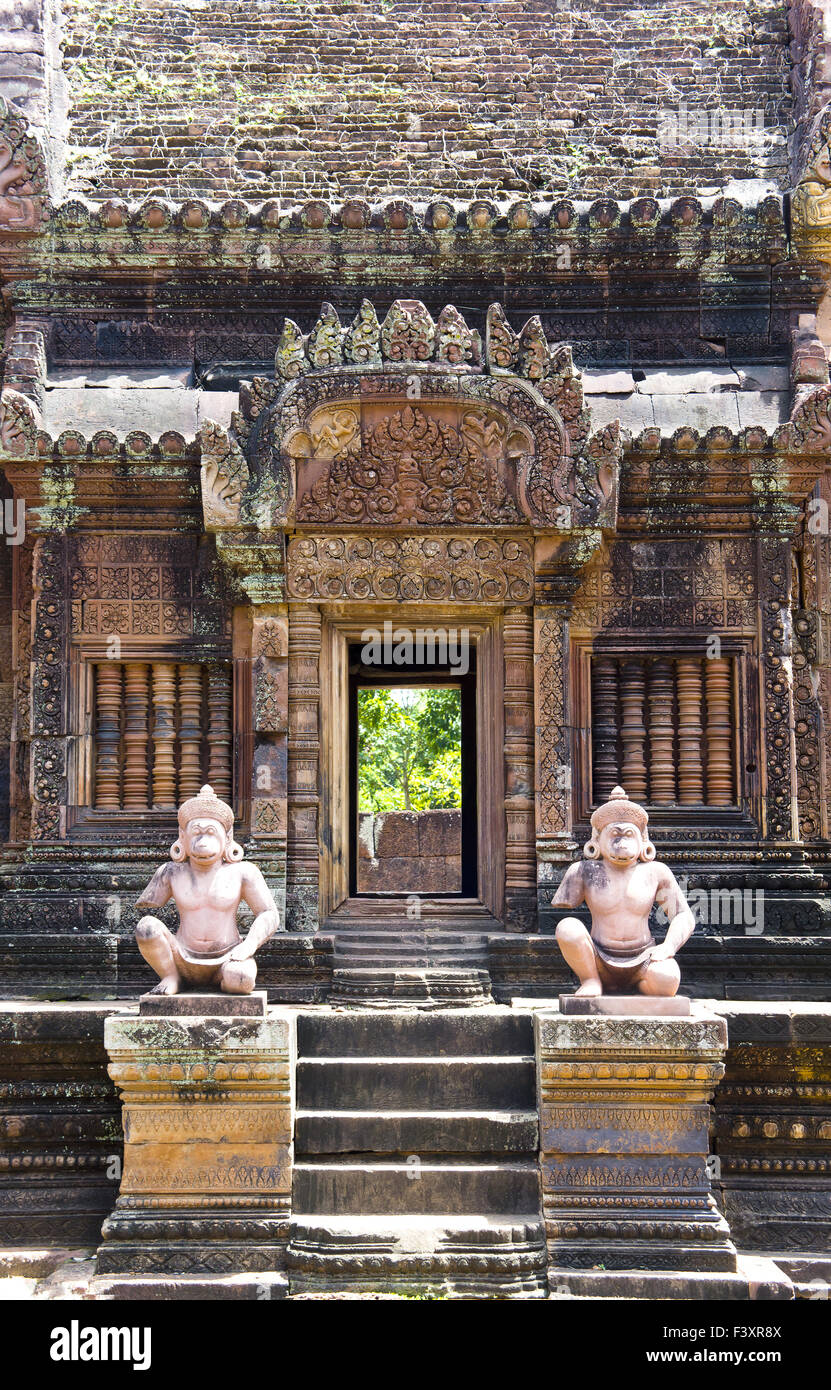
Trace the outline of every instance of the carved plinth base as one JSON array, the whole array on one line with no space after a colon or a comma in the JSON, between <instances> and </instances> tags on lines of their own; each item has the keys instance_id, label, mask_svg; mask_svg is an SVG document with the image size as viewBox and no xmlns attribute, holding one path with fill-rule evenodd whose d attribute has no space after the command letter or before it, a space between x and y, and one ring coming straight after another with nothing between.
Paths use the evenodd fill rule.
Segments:
<instances>
[{"instance_id":1,"label":"carved plinth base","mask_svg":"<svg viewBox=\"0 0 831 1390\"><path fill-rule=\"evenodd\" d=\"M454 969L361 968L335 969L330 1002L334 1005L352 1004L362 1007L399 1007L406 1006L424 1008L468 1007L493 1003L488 971L473 969Z\"/></svg>"},{"instance_id":2,"label":"carved plinth base","mask_svg":"<svg viewBox=\"0 0 831 1390\"><path fill-rule=\"evenodd\" d=\"M289 1017L272 1010L268 1017L191 1015L185 994L180 1013L163 1016L119 1015L106 1020L105 1043L110 1059L109 1072L123 1096L124 1170L115 1209L103 1224L98 1266L100 1275L170 1276L197 1275L234 1276L282 1269L288 1233L292 1171L292 1117L291 1090L293 1026Z\"/></svg>"},{"instance_id":3,"label":"carved plinth base","mask_svg":"<svg viewBox=\"0 0 831 1390\"><path fill-rule=\"evenodd\" d=\"M552 1287L564 1282L559 1272L579 1269L735 1272L737 1259L727 1224L711 1197L707 1163L709 1148L709 1100L724 1070L726 1031L724 1021L697 1008L692 1018L568 1017L541 1011L535 1021L540 1114L543 1203Z\"/></svg>"}]
</instances>

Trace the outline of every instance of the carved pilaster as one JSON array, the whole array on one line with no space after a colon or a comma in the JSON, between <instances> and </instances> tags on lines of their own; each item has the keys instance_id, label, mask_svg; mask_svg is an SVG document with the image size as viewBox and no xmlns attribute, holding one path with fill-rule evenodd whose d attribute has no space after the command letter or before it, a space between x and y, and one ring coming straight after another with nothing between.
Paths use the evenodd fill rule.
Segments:
<instances>
[{"instance_id":1,"label":"carved pilaster","mask_svg":"<svg viewBox=\"0 0 831 1390\"><path fill-rule=\"evenodd\" d=\"M509 929L532 931L536 929L536 863L534 809L534 694L533 661L534 629L531 609L508 609L504 619L505 793L506 849L505 920Z\"/></svg>"},{"instance_id":2,"label":"carved pilaster","mask_svg":"<svg viewBox=\"0 0 831 1390\"><path fill-rule=\"evenodd\" d=\"M774 534L762 534L759 540L759 565L761 608L761 671L764 726L762 744L765 750L764 803L765 833L769 839L788 841L798 838L796 818L797 795L795 769L793 681L791 659L790 610L792 578L792 558L789 538Z\"/></svg>"},{"instance_id":3,"label":"carved pilaster","mask_svg":"<svg viewBox=\"0 0 831 1390\"><path fill-rule=\"evenodd\" d=\"M35 544L33 577L34 593L32 638L32 710L31 717L32 739L30 772L32 807L32 838L40 840L58 838L65 830L66 788L66 699L67 637L65 586L65 544L62 536L40 536Z\"/></svg>"},{"instance_id":4,"label":"carved pilaster","mask_svg":"<svg viewBox=\"0 0 831 1390\"><path fill-rule=\"evenodd\" d=\"M315 930L318 924L319 876L319 840L318 836L320 732L319 728L321 619L319 609L310 605L291 605L289 616L288 695L289 731L287 796L288 806L287 849L287 925L290 930Z\"/></svg>"},{"instance_id":5,"label":"carved pilaster","mask_svg":"<svg viewBox=\"0 0 831 1390\"><path fill-rule=\"evenodd\" d=\"M534 686L536 747L535 770L538 901L540 909L548 906L555 890L556 866L570 862L573 847L569 836L572 821L567 699L568 610L566 604L535 607L534 620Z\"/></svg>"},{"instance_id":6,"label":"carved pilaster","mask_svg":"<svg viewBox=\"0 0 831 1390\"><path fill-rule=\"evenodd\" d=\"M275 848L277 841L284 852L287 823L287 732L289 725L288 668L289 643L287 610L282 605L260 605L254 608L252 635L253 721L255 743L252 791L252 834L258 839L271 842L270 848Z\"/></svg>"},{"instance_id":7,"label":"carved pilaster","mask_svg":"<svg viewBox=\"0 0 831 1390\"><path fill-rule=\"evenodd\" d=\"M32 620L34 540L28 536L22 545L13 549L13 604L12 653L14 681L10 760L10 841L21 842L31 838L31 803L29 791L29 779L31 728Z\"/></svg>"}]
</instances>

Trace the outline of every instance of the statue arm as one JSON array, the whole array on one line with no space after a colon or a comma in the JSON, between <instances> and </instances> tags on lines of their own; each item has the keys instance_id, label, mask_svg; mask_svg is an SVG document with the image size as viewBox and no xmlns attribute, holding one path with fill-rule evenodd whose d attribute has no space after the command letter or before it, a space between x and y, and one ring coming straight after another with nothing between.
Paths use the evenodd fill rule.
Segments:
<instances>
[{"instance_id":1,"label":"statue arm","mask_svg":"<svg viewBox=\"0 0 831 1390\"><path fill-rule=\"evenodd\" d=\"M255 914L255 918L244 940L232 953L232 958L236 960L251 958L260 946L279 929L279 913L272 894L259 868L250 862L243 867L244 876L242 892L242 898Z\"/></svg>"},{"instance_id":2,"label":"statue arm","mask_svg":"<svg viewBox=\"0 0 831 1390\"><path fill-rule=\"evenodd\" d=\"M552 903L553 906L560 906L574 909L579 907L585 902L585 888L582 869L582 861L578 862L570 866L563 878Z\"/></svg>"},{"instance_id":3,"label":"statue arm","mask_svg":"<svg viewBox=\"0 0 831 1390\"><path fill-rule=\"evenodd\" d=\"M656 902L664 911L670 923L664 941L652 951L651 960L671 959L691 936L695 927L695 920L680 886L671 871L665 866L661 866L662 870L661 878L656 896Z\"/></svg>"},{"instance_id":4,"label":"statue arm","mask_svg":"<svg viewBox=\"0 0 831 1390\"><path fill-rule=\"evenodd\" d=\"M141 894L135 905L139 911L151 908L161 908L172 898L172 889L170 881L170 871L173 865L167 864L159 868Z\"/></svg>"}]
</instances>

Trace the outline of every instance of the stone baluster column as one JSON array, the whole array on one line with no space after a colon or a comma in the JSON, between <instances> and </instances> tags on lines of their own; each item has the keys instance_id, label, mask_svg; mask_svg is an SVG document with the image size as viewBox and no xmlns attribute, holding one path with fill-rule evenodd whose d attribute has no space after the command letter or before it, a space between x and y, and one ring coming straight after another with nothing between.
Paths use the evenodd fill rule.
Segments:
<instances>
[{"instance_id":1,"label":"stone baluster column","mask_svg":"<svg viewBox=\"0 0 831 1390\"><path fill-rule=\"evenodd\" d=\"M230 670L226 665L215 663L208 667L208 728L207 737L209 748L208 781L219 798L230 802L232 794L232 696Z\"/></svg>"},{"instance_id":2,"label":"stone baluster column","mask_svg":"<svg viewBox=\"0 0 831 1390\"><path fill-rule=\"evenodd\" d=\"M639 660L628 660L623 663L621 677L621 700L622 718L621 735L623 751L623 785L629 797L638 803L648 801L647 770L645 755L646 731L644 723L644 698L645 694L644 663Z\"/></svg>"},{"instance_id":3,"label":"stone baluster column","mask_svg":"<svg viewBox=\"0 0 831 1390\"><path fill-rule=\"evenodd\" d=\"M153 752L152 787L152 803L155 808L171 808L176 806L175 729L176 695L176 665L169 662L155 662L152 666L152 682L154 719L152 732Z\"/></svg>"},{"instance_id":4,"label":"stone baluster column","mask_svg":"<svg viewBox=\"0 0 831 1390\"><path fill-rule=\"evenodd\" d=\"M201 741L202 737L201 721L202 707L202 668L199 664L183 663L178 666L180 725L179 732L180 756L178 798L179 802L198 794L202 781Z\"/></svg>"},{"instance_id":5,"label":"stone baluster column","mask_svg":"<svg viewBox=\"0 0 831 1390\"><path fill-rule=\"evenodd\" d=\"M678 733L679 761L678 775L679 801L682 805L703 803L704 789L702 746L702 664L700 658L678 659L676 666L679 729Z\"/></svg>"},{"instance_id":6,"label":"stone baluster column","mask_svg":"<svg viewBox=\"0 0 831 1390\"><path fill-rule=\"evenodd\" d=\"M147 808L150 802L148 786L149 702L148 675L149 669L147 663L125 662L125 675L124 701L125 710L123 792L123 805L125 810L142 810Z\"/></svg>"},{"instance_id":7,"label":"stone baluster column","mask_svg":"<svg viewBox=\"0 0 831 1390\"><path fill-rule=\"evenodd\" d=\"M96 758L94 784L94 804L96 808L106 810L119 810L121 803L120 778L120 723L123 701L123 667L120 662L106 661L95 665Z\"/></svg>"},{"instance_id":8,"label":"stone baluster column","mask_svg":"<svg viewBox=\"0 0 831 1390\"><path fill-rule=\"evenodd\" d=\"M596 657L592 662L592 800L596 805L606 800L614 787L621 779L618 755L618 662L613 658Z\"/></svg>"},{"instance_id":9,"label":"stone baluster column","mask_svg":"<svg viewBox=\"0 0 831 1390\"><path fill-rule=\"evenodd\" d=\"M676 762L674 752L674 674L671 660L661 658L649 663L649 737L650 759L650 798L653 804L664 805L673 803L676 798Z\"/></svg>"},{"instance_id":10,"label":"stone baluster column","mask_svg":"<svg viewBox=\"0 0 831 1390\"><path fill-rule=\"evenodd\" d=\"M705 690L707 714L706 736L707 746L707 804L712 805L732 805L734 801L733 746L733 733L731 711L732 662L728 659L712 658L704 662Z\"/></svg>"}]
</instances>

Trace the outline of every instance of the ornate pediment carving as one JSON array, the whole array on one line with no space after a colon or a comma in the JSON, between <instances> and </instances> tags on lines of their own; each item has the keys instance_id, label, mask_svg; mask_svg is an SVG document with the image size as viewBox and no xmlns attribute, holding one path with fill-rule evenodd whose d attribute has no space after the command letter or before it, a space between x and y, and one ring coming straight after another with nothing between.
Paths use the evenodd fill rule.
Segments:
<instances>
[{"instance_id":1,"label":"ornate pediment carving","mask_svg":"<svg viewBox=\"0 0 831 1390\"><path fill-rule=\"evenodd\" d=\"M458 427L420 407L406 405L371 424L362 440L356 428L316 481L304 492L298 480L297 522L302 523L498 525L520 523L521 515L500 474L493 444L504 444L507 429L502 421L475 407L462 411ZM332 436L328 425L319 428L317 438ZM335 410L333 416L349 413Z\"/></svg>"},{"instance_id":2,"label":"ornate pediment carving","mask_svg":"<svg viewBox=\"0 0 831 1390\"><path fill-rule=\"evenodd\" d=\"M241 449L251 475L240 496L228 494L223 466L202 476L210 495L204 511L211 530L242 523L268 530L303 524L318 526L530 526L536 529L615 528L617 471L622 442L617 425L593 434L580 376L567 345L550 346L537 316L515 333L498 303L488 309L485 341L451 304L434 320L421 301L395 300L382 322L366 299L348 328L328 303L308 335L287 318L276 355L274 381L257 377L242 390L229 441Z\"/></svg>"}]
</instances>

